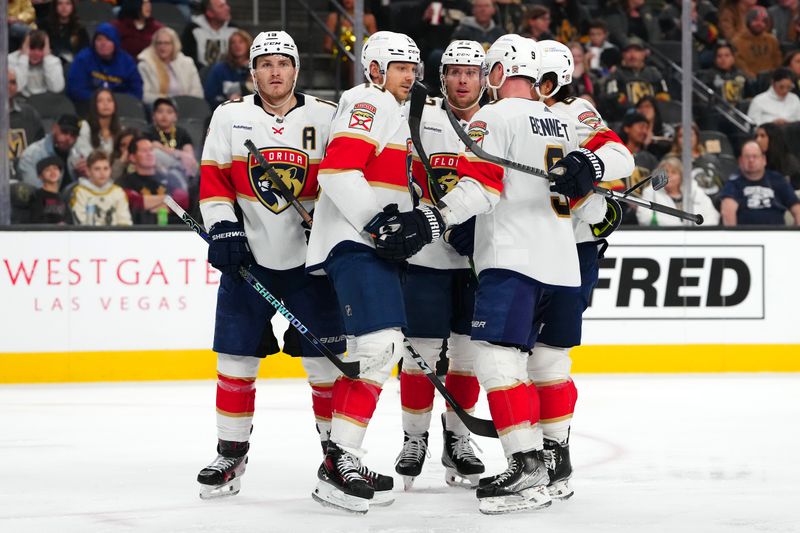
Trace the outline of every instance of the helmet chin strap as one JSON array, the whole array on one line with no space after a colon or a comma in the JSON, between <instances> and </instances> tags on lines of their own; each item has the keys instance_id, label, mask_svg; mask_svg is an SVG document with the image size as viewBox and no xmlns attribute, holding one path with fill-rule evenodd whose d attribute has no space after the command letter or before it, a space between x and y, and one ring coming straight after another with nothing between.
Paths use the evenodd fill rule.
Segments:
<instances>
[{"instance_id":1,"label":"helmet chin strap","mask_svg":"<svg viewBox=\"0 0 800 533\"><path fill-rule=\"evenodd\" d=\"M541 93L539 89L541 83L534 83L533 88L538 96L539 101L544 102L546 99L554 97L559 91L561 87L559 85L555 85L555 87L552 93L546 95Z\"/></svg>"},{"instance_id":2,"label":"helmet chin strap","mask_svg":"<svg viewBox=\"0 0 800 533\"><path fill-rule=\"evenodd\" d=\"M498 91L502 86L505 82L507 78L505 71L503 70L502 74L502 78L500 80L499 84L495 86L491 84L487 75L486 85L490 92L489 92L491 100L494 101L499 99Z\"/></svg>"}]
</instances>

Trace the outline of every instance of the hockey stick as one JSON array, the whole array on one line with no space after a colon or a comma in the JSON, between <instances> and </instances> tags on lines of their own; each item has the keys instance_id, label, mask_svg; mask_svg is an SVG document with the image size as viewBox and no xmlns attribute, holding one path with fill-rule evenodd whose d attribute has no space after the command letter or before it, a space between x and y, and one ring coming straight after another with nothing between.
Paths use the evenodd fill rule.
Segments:
<instances>
[{"instance_id":1,"label":"hockey stick","mask_svg":"<svg viewBox=\"0 0 800 533\"><path fill-rule=\"evenodd\" d=\"M465 146L479 158L492 163L549 180L548 174L541 169L508 160L488 153L475 143L461 127L450 109L446 106L445 110L450 123ZM692 222L698 225L703 224L703 218L701 214L695 214L653 202L633 197L594 185L593 191L608 198L613 198L621 202L639 206Z\"/></svg>"},{"instance_id":2,"label":"hockey stick","mask_svg":"<svg viewBox=\"0 0 800 533\"><path fill-rule=\"evenodd\" d=\"M411 92L408 122L409 123L411 139L426 172L428 179L429 191L432 199L436 204L440 201L444 191L435 175L423 146L420 133L421 119L427 97L427 88L421 82L416 81L413 86Z\"/></svg>"},{"instance_id":3,"label":"hockey stick","mask_svg":"<svg viewBox=\"0 0 800 533\"><path fill-rule=\"evenodd\" d=\"M468 413L456 402L443 383L439 380L434 371L421 355L416 351L406 337L403 342L416 363L438 391L449 404L470 432L480 436L492 438L498 438L498 434L494 424L491 420L481 419L473 416Z\"/></svg>"},{"instance_id":4,"label":"hockey stick","mask_svg":"<svg viewBox=\"0 0 800 533\"><path fill-rule=\"evenodd\" d=\"M632 193L646 184L652 181L651 186L654 190L659 190L666 186L668 180L668 176L663 168L652 173L647 177L629 188L622 192L623 195L628 196Z\"/></svg>"},{"instance_id":5,"label":"hockey stick","mask_svg":"<svg viewBox=\"0 0 800 533\"><path fill-rule=\"evenodd\" d=\"M279 190L286 201L290 202L300 215L305 223L310 227L313 221L310 213L306 210L286 184L282 180L273 167L266 159L251 140L247 139L244 143L245 146L256 161L266 173L270 180Z\"/></svg>"},{"instance_id":6,"label":"hockey stick","mask_svg":"<svg viewBox=\"0 0 800 533\"><path fill-rule=\"evenodd\" d=\"M283 316L287 319L292 326L311 343L314 347L346 376L353 379L358 378L361 369L359 362L344 362L336 356L296 317L277 298L271 294L261 282L251 273L249 269L242 266L238 272L246 282ZM167 194L164 199L164 203L185 223L210 245L211 240L202 226L196 221Z\"/></svg>"}]
</instances>

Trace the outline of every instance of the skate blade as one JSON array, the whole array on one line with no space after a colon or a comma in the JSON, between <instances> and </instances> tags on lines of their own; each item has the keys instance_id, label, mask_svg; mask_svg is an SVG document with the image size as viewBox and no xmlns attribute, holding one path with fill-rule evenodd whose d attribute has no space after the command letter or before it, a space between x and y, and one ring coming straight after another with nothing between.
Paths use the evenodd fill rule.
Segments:
<instances>
[{"instance_id":1,"label":"skate blade","mask_svg":"<svg viewBox=\"0 0 800 533\"><path fill-rule=\"evenodd\" d=\"M574 495L574 491L569 485L567 480L562 480L551 484L547 487L551 498L554 500L564 501L570 498Z\"/></svg>"},{"instance_id":2,"label":"skate blade","mask_svg":"<svg viewBox=\"0 0 800 533\"><path fill-rule=\"evenodd\" d=\"M404 488L405 491L410 491L413 487L416 477L417 476L404 476L406 475L402 476L403 480Z\"/></svg>"},{"instance_id":3,"label":"skate blade","mask_svg":"<svg viewBox=\"0 0 800 533\"><path fill-rule=\"evenodd\" d=\"M364 514L368 513L370 500L345 494L343 491L323 481L320 481L312 494L312 498L324 506L355 514Z\"/></svg>"},{"instance_id":4,"label":"skate blade","mask_svg":"<svg viewBox=\"0 0 800 533\"><path fill-rule=\"evenodd\" d=\"M204 500L233 496L240 492L241 483L241 479L235 478L228 482L219 486L215 486L200 484L200 490L199 497Z\"/></svg>"},{"instance_id":5,"label":"skate blade","mask_svg":"<svg viewBox=\"0 0 800 533\"><path fill-rule=\"evenodd\" d=\"M459 474L454 468L446 468L445 477L446 484L453 487L457 487L467 489L475 489L478 487L480 479L480 474L465 475Z\"/></svg>"},{"instance_id":6,"label":"skate blade","mask_svg":"<svg viewBox=\"0 0 800 533\"><path fill-rule=\"evenodd\" d=\"M545 486L535 486L512 495L486 498L480 499L479 506L479 511L484 514L490 515L503 514L528 510L536 510L545 508L550 506L552 501Z\"/></svg>"},{"instance_id":7,"label":"skate blade","mask_svg":"<svg viewBox=\"0 0 800 533\"><path fill-rule=\"evenodd\" d=\"M391 505L395 501L395 497L393 491L390 490L386 491L375 491L374 494L373 499L369 500L369 507L386 507Z\"/></svg>"}]
</instances>

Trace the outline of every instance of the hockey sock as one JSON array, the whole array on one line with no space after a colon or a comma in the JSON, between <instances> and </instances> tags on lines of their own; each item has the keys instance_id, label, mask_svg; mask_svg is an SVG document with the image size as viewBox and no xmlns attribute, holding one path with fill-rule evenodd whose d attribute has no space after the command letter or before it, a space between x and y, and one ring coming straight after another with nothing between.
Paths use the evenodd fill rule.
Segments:
<instances>
[{"instance_id":1,"label":"hockey sock","mask_svg":"<svg viewBox=\"0 0 800 533\"><path fill-rule=\"evenodd\" d=\"M227 441L244 442L249 441L254 411L256 389L255 384L260 359L252 357L233 356L225 354L218 354L218 374L216 401L218 439Z\"/></svg>"},{"instance_id":2,"label":"hockey sock","mask_svg":"<svg viewBox=\"0 0 800 533\"><path fill-rule=\"evenodd\" d=\"M577 390L572 380L568 378L566 381L554 383L541 384L538 388L541 405L541 424L544 435L559 442L564 442L569 434L569 429L574 411L577 398Z\"/></svg>"},{"instance_id":3,"label":"hockey sock","mask_svg":"<svg viewBox=\"0 0 800 533\"><path fill-rule=\"evenodd\" d=\"M402 412L402 422L404 431L414 435L420 435L429 430L434 397L434 386L425 375L418 369L407 369L405 362L400 378L400 389Z\"/></svg>"},{"instance_id":4,"label":"hockey sock","mask_svg":"<svg viewBox=\"0 0 800 533\"><path fill-rule=\"evenodd\" d=\"M369 382L341 377L335 383L333 388L331 440L342 446L359 449L361 447L367 426L374 412L382 388Z\"/></svg>"},{"instance_id":5,"label":"hockey sock","mask_svg":"<svg viewBox=\"0 0 800 533\"><path fill-rule=\"evenodd\" d=\"M446 376L445 381L445 385L447 389L452 395L455 401L467 412L472 412L477 402L480 390L480 386L475 375L457 372L450 370ZM445 421L448 430L452 431L457 435L468 435L469 432L464 424L452 409L448 403L445 417Z\"/></svg>"},{"instance_id":6,"label":"hockey sock","mask_svg":"<svg viewBox=\"0 0 800 533\"><path fill-rule=\"evenodd\" d=\"M414 435L421 435L429 430L434 397L434 386L408 352L403 355L403 369L400 376L400 386L403 428L405 432ZM421 338L411 337L410 341L417 351L431 368L435 366L442 348L443 339Z\"/></svg>"},{"instance_id":7,"label":"hockey sock","mask_svg":"<svg viewBox=\"0 0 800 533\"><path fill-rule=\"evenodd\" d=\"M329 440L331 428L333 388L337 377L342 374L330 361L323 357L303 357L302 362L312 393L312 406L319 435L322 442Z\"/></svg>"},{"instance_id":8,"label":"hockey sock","mask_svg":"<svg viewBox=\"0 0 800 533\"><path fill-rule=\"evenodd\" d=\"M528 451L532 449L538 449L536 435L531 426L531 404L530 395L527 385L523 383L519 383L513 387L490 390L487 395L490 411L506 456L522 451Z\"/></svg>"}]
</instances>

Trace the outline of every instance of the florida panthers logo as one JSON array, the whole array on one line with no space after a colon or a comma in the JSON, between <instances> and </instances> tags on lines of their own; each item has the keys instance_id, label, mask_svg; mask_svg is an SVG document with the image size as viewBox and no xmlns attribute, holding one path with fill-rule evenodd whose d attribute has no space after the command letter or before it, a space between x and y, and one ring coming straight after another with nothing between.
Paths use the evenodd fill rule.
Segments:
<instances>
[{"instance_id":1,"label":"florida panthers logo","mask_svg":"<svg viewBox=\"0 0 800 533\"><path fill-rule=\"evenodd\" d=\"M477 145L482 147L484 137L488 134L487 125L484 121L475 121L469 124L467 132L469 136Z\"/></svg>"},{"instance_id":2,"label":"florida panthers logo","mask_svg":"<svg viewBox=\"0 0 800 533\"><path fill-rule=\"evenodd\" d=\"M296 197L300 197L306 182L308 171L308 155L299 150L286 148L260 148L261 153L273 167L283 183ZM252 189L256 196L263 205L276 214L280 213L291 205L281 192L251 155L248 155L248 174Z\"/></svg>"},{"instance_id":3,"label":"florida panthers logo","mask_svg":"<svg viewBox=\"0 0 800 533\"><path fill-rule=\"evenodd\" d=\"M429 188L437 187L442 193L442 195L446 194L454 188L458 182L458 177L456 170L458 155L454 153L435 153L430 155L430 164L435 176L431 177L437 181L434 184L430 178L428 184Z\"/></svg>"}]
</instances>

